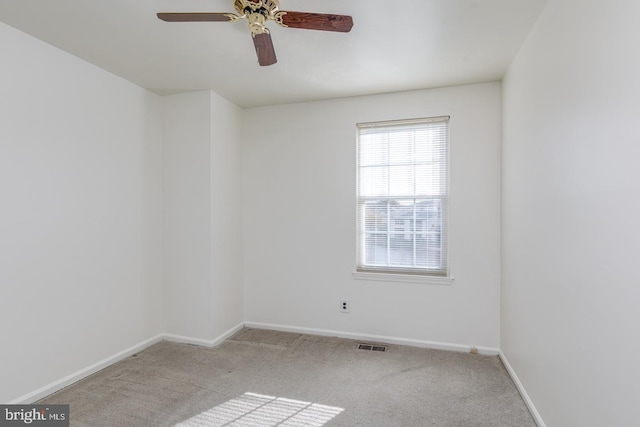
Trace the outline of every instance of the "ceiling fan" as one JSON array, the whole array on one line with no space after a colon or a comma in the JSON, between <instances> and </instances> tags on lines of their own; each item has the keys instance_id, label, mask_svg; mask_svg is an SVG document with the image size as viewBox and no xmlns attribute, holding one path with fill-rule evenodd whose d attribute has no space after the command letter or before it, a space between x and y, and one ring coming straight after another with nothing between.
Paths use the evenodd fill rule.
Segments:
<instances>
[{"instance_id":1,"label":"ceiling fan","mask_svg":"<svg viewBox=\"0 0 640 427\"><path fill-rule=\"evenodd\" d=\"M234 0L234 7L238 13L157 13L158 19L169 22L233 22L247 18L259 63L262 67L277 63L275 51L269 30L265 25L266 21L271 20L283 27L342 32L349 32L354 24L351 16L342 15L284 11L279 11L279 0Z\"/></svg>"}]
</instances>

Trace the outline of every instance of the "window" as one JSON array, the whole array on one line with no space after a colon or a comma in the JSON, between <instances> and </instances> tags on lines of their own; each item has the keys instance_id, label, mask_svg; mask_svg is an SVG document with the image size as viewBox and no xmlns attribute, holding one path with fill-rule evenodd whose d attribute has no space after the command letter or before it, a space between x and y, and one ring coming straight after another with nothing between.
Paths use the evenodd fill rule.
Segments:
<instances>
[{"instance_id":1,"label":"window","mask_svg":"<svg viewBox=\"0 0 640 427\"><path fill-rule=\"evenodd\" d=\"M448 125L448 117L358 124L357 181L357 272L390 273L430 276L448 276Z\"/></svg>"}]
</instances>

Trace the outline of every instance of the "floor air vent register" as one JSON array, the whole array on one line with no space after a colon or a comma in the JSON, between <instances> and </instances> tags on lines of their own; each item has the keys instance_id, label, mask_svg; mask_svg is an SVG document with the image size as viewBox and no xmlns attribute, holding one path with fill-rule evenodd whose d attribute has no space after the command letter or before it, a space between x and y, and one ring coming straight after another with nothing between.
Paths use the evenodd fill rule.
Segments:
<instances>
[{"instance_id":1,"label":"floor air vent register","mask_svg":"<svg viewBox=\"0 0 640 427\"><path fill-rule=\"evenodd\" d=\"M386 346L370 344L369 344L362 343L358 344L358 349L363 350L385 352L387 348Z\"/></svg>"}]
</instances>

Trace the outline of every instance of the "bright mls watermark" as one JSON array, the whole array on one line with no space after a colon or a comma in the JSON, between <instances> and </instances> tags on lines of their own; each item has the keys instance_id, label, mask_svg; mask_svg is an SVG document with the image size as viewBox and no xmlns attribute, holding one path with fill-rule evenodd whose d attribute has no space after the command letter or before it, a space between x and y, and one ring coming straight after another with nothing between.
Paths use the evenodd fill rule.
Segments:
<instances>
[{"instance_id":1,"label":"bright mls watermark","mask_svg":"<svg viewBox=\"0 0 640 427\"><path fill-rule=\"evenodd\" d=\"M0 427L11 426L23 426L28 425L42 427L69 427L69 405L55 404L57 405L36 405L0 405Z\"/></svg>"}]
</instances>

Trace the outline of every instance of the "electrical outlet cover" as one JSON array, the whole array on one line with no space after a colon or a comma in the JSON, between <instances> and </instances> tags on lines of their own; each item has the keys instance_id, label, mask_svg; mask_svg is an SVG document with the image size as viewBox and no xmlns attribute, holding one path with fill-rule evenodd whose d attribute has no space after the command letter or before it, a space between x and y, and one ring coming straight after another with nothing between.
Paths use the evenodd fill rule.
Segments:
<instances>
[{"instance_id":1,"label":"electrical outlet cover","mask_svg":"<svg viewBox=\"0 0 640 427\"><path fill-rule=\"evenodd\" d=\"M350 305L348 300L341 300L340 303L340 312L343 313L349 313Z\"/></svg>"}]
</instances>

